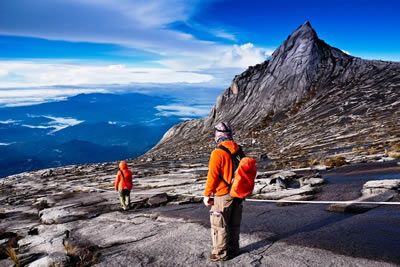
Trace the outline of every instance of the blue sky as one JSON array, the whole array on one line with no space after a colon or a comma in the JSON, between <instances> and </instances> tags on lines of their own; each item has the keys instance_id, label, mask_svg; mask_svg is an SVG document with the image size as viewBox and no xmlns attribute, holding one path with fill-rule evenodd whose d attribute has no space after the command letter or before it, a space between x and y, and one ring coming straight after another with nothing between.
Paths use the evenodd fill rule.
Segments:
<instances>
[{"instance_id":1,"label":"blue sky","mask_svg":"<svg viewBox=\"0 0 400 267\"><path fill-rule=\"evenodd\" d=\"M135 91L145 85L157 84L157 88L178 88L185 90L201 87L210 88L213 98L217 87L221 91L228 87L233 77L252 65L262 62L300 25L308 20L321 38L331 45L361 58L400 61L400 20L397 13L400 8L400 1L393 0L335 1L311 0L298 1L238 0L224 1L198 0L0 0L0 105L32 104L85 92Z\"/></svg>"}]
</instances>

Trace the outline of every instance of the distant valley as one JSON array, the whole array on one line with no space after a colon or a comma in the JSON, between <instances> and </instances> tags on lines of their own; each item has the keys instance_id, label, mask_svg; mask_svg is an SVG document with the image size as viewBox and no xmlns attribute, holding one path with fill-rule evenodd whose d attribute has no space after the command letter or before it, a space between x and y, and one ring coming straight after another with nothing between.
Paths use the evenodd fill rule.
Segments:
<instances>
[{"instance_id":1,"label":"distant valley","mask_svg":"<svg viewBox=\"0 0 400 267\"><path fill-rule=\"evenodd\" d=\"M167 130L173 125L185 119L198 118L198 114L189 108L177 104L173 105L176 99L169 97L156 97L138 93L120 94L97 94L81 94L62 101L39 104L39 105L0 108L0 177L4 177L12 174L40 169L74 164L104 162L136 157L144 153L156 144ZM180 108L187 110L183 113ZM191 108L196 111L196 107Z\"/></svg>"}]
</instances>

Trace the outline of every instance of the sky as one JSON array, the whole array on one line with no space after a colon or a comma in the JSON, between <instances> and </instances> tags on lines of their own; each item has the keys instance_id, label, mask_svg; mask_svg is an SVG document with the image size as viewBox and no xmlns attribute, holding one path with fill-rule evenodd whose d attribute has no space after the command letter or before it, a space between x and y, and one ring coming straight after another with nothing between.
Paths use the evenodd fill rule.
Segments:
<instances>
[{"instance_id":1,"label":"sky","mask_svg":"<svg viewBox=\"0 0 400 267\"><path fill-rule=\"evenodd\" d=\"M217 0L0 0L0 106L27 105L56 100L81 93L106 92L146 91L154 94L165 93L169 90L185 90L185 96L190 97L190 92L203 88L202 95L210 93L210 102L215 101L215 95L228 87L235 75L239 74L249 66L263 62L299 25L309 20L319 37L329 44L357 57L395 61L400 61L400 20L397 13L400 8L400 0L334 0L330 1L316 0L231 0L227 1Z\"/></svg>"}]
</instances>

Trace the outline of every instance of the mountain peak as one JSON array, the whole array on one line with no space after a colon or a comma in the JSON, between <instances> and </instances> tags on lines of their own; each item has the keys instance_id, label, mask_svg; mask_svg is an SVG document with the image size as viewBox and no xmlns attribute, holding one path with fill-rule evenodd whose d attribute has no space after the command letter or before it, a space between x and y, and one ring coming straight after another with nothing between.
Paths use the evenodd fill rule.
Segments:
<instances>
[{"instance_id":1,"label":"mountain peak","mask_svg":"<svg viewBox=\"0 0 400 267\"><path fill-rule=\"evenodd\" d=\"M298 28L302 27L304 28L308 28L312 29L311 23L309 21L306 21L302 24L304 25L302 25Z\"/></svg>"},{"instance_id":2,"label":"mountain peak","mask_svg":"<svg viewBox=\"0 0 400 267\"><path fill-rule=\"evenodd\" d=\"M317 44L319 39L315 31L312 27L309 21L306 21L288 36L288 37L282 44L279 48L274 51L272 58L282 58L286 58L287 54L297 54L296 52L302 51L303 57L306 49L309 53L310 52L319 46Z\"/></svg>"},{"instance_id":3,"label":"mountain peak","mask_svg":"<svg viewBox=\"0 0 400 267\"><path fill-rule=\"evenodd\" d=\"M337 140L339 130L344 137L354 130L359 139L346 139L345 145L361 142L369 143L370 133L376 133L381 124L375 124L377 116L382 121L391 121L400 109L396 105L400 90L400 63L365 60L349 56L319 39L310 22L306 21L290 34L286 40L275 50L270 59L258 65L249 68L244 72L235 76L230 87L220 95L208 118L181 123L167 132L161 141L150 153L157 151L165 151L165 155L170 155L170 146L183 147L182 140L192 140L185 143L196 152L202 148L215 124L222 121L230 121L236 131L237 139L249 144L250 137L259 136L261 146L270 149L272 144L280 154L283 147L291 147L294 153L298 153L298 148L307 143L306 149L314 148L316 143L322 147L329 146L335 147L335 142L326 142L319 137L328 129L333 133L326 135L327 140ZM371 129L363 136L359 135L358 130L366 128ZM388 127L381 137L392 132ZM193 140L202 145L195 148ZM200 128L203 137L198 137ZM371 123L366 123L366 116ZM291 136L286 136L290 130ZM357 124L359 128L352 127Z\"/></svg>"},{"instance_id":4,"label":"mountain peak","mask_svg":"<svg viewBox=\"0 0 400 267\"><path fill-rule=\"evenodd\" d=\"M309 21L307 21L301 25L288 37L287 41L294 39L296 39L292 41L296 41L304 39L311 40L318 40L318 37L315 31L312 27Z\"/></svg>"}]
</instances>

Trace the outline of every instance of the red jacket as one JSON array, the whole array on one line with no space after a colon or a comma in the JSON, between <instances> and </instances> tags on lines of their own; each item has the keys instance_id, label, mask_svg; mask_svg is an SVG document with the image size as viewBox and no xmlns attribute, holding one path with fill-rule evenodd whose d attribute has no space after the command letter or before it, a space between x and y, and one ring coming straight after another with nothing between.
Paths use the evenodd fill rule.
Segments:
<instances>
[{"instance_id":1,"label":"red jacket","mask_svg":"<svg viewBox=\"0 0 400 267\"><path fill-rule=\"evenodd\" d=\"M129 170L127 165L125 161L121 161L120 165L119 166L120 169L117 174L115 182L115 189L119 191L126 189L130 191L132 190L132 172ZM120 173L123 172L123 175Z\"/></svg>"},{"instance_id":2,"label":"red jacket","mask_svg":"<svg viewBox=\"0 0 400 267\"><path fill-rule=\"evenodd\" d=\"M232 161L230 155L226 152L221 149L215 149L211 154L209 164L209 168L207 180L205 189L204 196L208 197L212 194L219 196L224 195L228 193L228 186L218 177L221 176L230 184L232 177ZM239 149L239 145L233 141L224 141L218 145L222 145L230 150L232 154L236 153Z\"/></svg>"}]
</instances>

